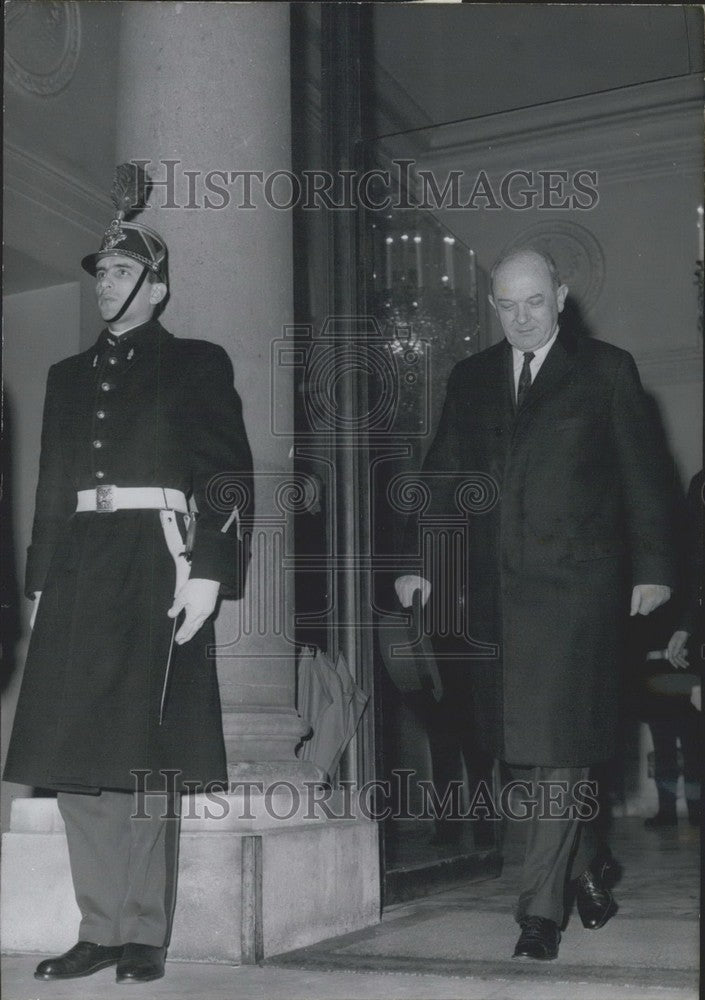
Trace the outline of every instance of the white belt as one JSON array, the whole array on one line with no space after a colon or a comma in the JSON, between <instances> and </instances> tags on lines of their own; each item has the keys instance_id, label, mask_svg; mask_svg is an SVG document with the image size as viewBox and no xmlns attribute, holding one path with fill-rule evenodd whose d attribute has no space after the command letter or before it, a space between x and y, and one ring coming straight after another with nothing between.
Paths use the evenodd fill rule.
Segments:
<instances>
[{"instance_id":1,"label":"white belt","mask_svg":"<svg viewBox=\"0 0 705 1000\"><path fill-rule=\"evenodd\" d=\"M118 487L111 484L91 489L78 491L76 512L109 512L128 509L153 509L174 510L184 514L188 512L188 504L183 492L175 489L155 487Z\"/></svg>"}]
</instances>

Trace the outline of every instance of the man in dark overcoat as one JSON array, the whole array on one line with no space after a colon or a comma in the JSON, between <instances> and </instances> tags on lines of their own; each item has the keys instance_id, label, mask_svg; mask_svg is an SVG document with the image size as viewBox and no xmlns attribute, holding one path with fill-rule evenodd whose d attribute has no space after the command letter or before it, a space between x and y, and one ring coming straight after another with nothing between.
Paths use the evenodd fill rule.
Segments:
<instances>
[{"instance_id":1,"label":"man in dark overcoat","mask_svg":"<svg viewBox=\"0 0 705 1000\"><path fill-rule=\"evenodd\" d=\"M674 574L670 526L670 469L652 430L651 414L632 356L609 344L579 336L559 320L568 291L547 254L528 248L501 257L493 267L491 301L505 333L504 341L460 362L451 373L440 424L423 466L434 516L457 518L463 478L484 484L485 498L467 518L467 551L461 588L468 634L476 644L467 669L480 743L530 789L537 805L527 825L527 843L516 917L522 929L515 955L547 960L557 956L567 878L577 877L578 911L586 928L601 927L617 908L597 863L590 825L579 822L588 815L576 795L567 809L546 802L546 788L584 789L590 766L609 759L615 751L622 626L628 614L647 614L669 598ZM423 598L449 581L428 574L399 576L395 588L404 607L419 587Z\"/></svg>"},{"instance_id":2,"label":"man in dark overcoat","mask_svg":"<svg viewBox=\"0 0 705 1000\"><path fill-rule=\"evenodd\" d=\"M175 890L179 792L228 782L211 620L219 596L241 597L248 557L231 497L239 479L246 494L251 475L251 456L229 359L223 348L203 340L174 338L153 315L167 295L166 248L158 233L118 216L107 230L100 250L81 263L95 277L99 311L106 325L94 346L53 366L48 372L35 515L26 571L26 594L36 602L31 640L4 775L7 780L55 790L66 829L74 888L82 918L78 944L64 955L40 963L35 974L40 979L74 978L117 963L117 982L142 982L162 976Z\"/></svg>"}]
</instances>

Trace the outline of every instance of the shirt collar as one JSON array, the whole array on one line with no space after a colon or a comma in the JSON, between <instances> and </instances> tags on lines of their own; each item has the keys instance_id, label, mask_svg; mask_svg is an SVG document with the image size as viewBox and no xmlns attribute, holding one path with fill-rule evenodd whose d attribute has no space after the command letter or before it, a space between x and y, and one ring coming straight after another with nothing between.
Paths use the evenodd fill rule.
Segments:
<instances>
[{"instance_id":1,"label":"shirt collar","mask_svg":"<svg viewBox=\"0 0 705 1000\"><path fill-rule=\"evenodd\" d=\"M555 331L550 339L542 346L533 350L534 357L533 361L541 364L553 345L558 335L558 324ZM524 356L525 352L517 348L512 345L512 350L514 365L515 367L523 365Z\"/></svg>"}]
</instances>

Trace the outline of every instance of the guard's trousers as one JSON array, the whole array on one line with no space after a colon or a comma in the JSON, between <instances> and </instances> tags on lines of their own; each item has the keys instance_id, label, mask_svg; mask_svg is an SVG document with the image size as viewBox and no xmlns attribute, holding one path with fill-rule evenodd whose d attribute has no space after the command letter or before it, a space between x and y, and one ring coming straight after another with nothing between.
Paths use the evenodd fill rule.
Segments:
<instances>
[{"instance_id":1,"label":"guard's trousers","mask_svg":"<svg viewBox=\"0 0 705 1000\"><path fill-rule=\"evenodd\" d=\"M79 939L110 946L135 943L161 947L168 944L175 899L179 830L179 797L138 794L126 791L103 790L98 794L58 792L58 805L65 824L75 896L81 915Z\"/></svg>"},{"instance_id":2,"label":"guard's trousers","mask_svg":"<svg viewBox=\"0 0 705 1000\"><path fill-rule=\"evenodd\" d=\"M575 810L569 818L550 818L545 810L537 809L531 818L519 821L526 824L526 846L515 915L518 922L530 915L547 918L562 926L564 918L566 883L579 876L594 860L597 850L593 824L580 819ZM588 780L590 769L574 767L521 767L510 765L511 780L525 782L532 790L532 797L546 797L550 785L558 806L550 806L549 811L560 814L560 793L562 786L567 789L568 801L572 802L571 794L577 783ZM543 783L543 792L539 783Z\"/></svg>"}]
</instances>

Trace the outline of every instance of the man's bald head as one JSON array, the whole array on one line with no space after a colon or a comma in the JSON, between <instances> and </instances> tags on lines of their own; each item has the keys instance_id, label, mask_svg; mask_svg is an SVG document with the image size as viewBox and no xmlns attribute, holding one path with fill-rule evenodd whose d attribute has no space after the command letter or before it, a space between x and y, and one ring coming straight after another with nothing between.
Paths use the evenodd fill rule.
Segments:
<instances>
[{"instance_id":1,"label":"man's bald head","mask_svg":"<svg viewBox=\"0 0 705 1000\"><path fill-rule=\"evenodd\" d=\"M507 262L516 258L537 258L544 263L553 284L556 289L560 287L561 283L557 267L555 262L551 255L547 252L534 246L529 245L521 248L505 251L496 258L492 266L490 274L490 280L491 286L493 289L495 276L498 270Z\"/></svg>"}]
</instances>

